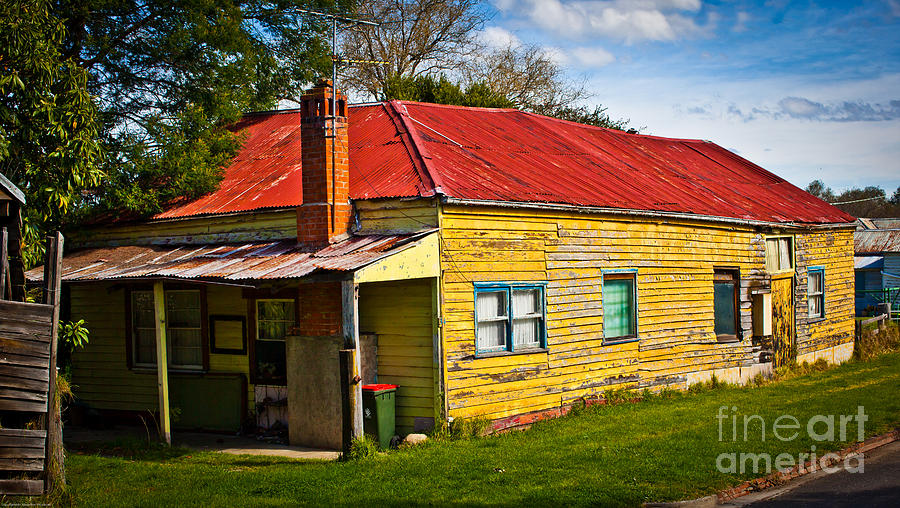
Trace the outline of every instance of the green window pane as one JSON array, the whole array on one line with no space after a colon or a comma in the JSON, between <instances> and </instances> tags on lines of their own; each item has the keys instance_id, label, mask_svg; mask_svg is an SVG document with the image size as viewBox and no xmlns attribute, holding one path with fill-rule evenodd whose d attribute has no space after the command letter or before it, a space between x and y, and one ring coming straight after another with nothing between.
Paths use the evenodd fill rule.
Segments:
<instances>
[{"instance_id":1,"label":"green window pane","mask_svg":"<svg viewBox=\"0 0 900 508\"><path fill-rule=\"evenodd\" d=\"M603 284L603 297L604 313L603 317L605 338L613 338L627 336L636 334L635 323L634 279L629 278L625 279L606 279Z\"/></svg>"},{"instance_id":2,"label":"green window pane","mask_svg":"<svg viewBox=\"0 0 900 508\"><path fill-rule=\"evenodd\" d=\"M735 287L735 282L716 281L714 287L715 334L719 335L737 335L736 330Z\"/></svg>"}]
</instances>

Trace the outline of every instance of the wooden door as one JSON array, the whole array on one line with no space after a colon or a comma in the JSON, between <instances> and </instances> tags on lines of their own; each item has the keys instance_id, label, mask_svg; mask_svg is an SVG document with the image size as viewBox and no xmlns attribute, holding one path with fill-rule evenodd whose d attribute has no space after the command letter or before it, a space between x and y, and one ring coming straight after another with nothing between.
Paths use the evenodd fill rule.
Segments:
<instances>
[{"instance_id":1,"label":"wooden door","mask_svg":"<svg viewBox=\"0 0 900 508\"><path fill-rule=\"evenodd\" d=\"M786 365L797 359L793 296L793 273L780 276L773 277L771 286L772 296L772 320L775 361L776 366Z\"/></svg>"}]
</instances>

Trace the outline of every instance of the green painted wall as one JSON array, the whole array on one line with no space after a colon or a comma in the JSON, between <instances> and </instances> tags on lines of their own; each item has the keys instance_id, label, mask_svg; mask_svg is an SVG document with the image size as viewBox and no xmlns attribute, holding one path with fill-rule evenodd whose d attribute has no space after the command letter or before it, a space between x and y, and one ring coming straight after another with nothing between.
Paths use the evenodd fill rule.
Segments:
<instances>
[{"instance_id":1,"label":"green painted wall","mask_svg":"<svg viewBox=\"0 0 900 508\"><path fill-rule=\"evenodd\" d=\"M377 382L399 385L396 402L398 431L402 434L413 432L415 417L434 418L434 393L432 327L431 281L427 278L406 281L361 284L359 294L359 318L360 333L377 333Z\"/></svg>"}]
</instances>

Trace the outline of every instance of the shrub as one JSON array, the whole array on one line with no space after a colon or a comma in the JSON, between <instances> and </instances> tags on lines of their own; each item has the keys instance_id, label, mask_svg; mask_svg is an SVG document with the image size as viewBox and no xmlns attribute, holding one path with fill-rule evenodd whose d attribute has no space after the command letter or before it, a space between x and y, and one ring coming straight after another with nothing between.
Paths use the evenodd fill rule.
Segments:
<instances>
[{"instance_id":1,"label":"shrub","mask_svg":"<svg viewBox=\"0 0 900 508\"><path fill-rule=\"evenodd\" d=\"M367 434L363 434L362 436L354 439L351 444L350 449L346 457L341 457L345 460L361 460L373 457L379 453L378 444L373 437Z\"/></svg>"},{"instance_id":2,"label":"shrub","mask_svg":"<svg viewBox=\"0 0 900 508\"><path fill-rule=\"evenodd\" d=\"M488 434L491 426L490 420L482 417L476 417L472 418L456 418L450 425L450 439L466 439L482 437Z\"/></svg>"},{"instance_id":3,"label":"shrub","mask_svg":"<svg viewBox=\"0 0 900 508\"><path fill-rule=\"evenodd\" d=\"M854 348L854 358L863 361L868 360L885 353L900 350L900 328L895 322L889 322L882 329L876 326L872 327L865 327L855 341Z\"/></svg>"}]
</instances>

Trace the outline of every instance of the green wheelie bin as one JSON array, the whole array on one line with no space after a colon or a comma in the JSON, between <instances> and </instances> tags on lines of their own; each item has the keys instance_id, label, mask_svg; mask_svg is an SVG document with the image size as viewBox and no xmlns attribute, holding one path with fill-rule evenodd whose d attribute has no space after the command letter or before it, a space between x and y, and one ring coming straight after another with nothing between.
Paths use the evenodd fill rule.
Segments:
<instances>
[{"instance_id":1,"label":"green wheelie bin","mask_svg":"<svg viewBox=\"0 0 900 508\"><path fill-rule=\"evenodd\" d=\"M382 449L386 450L390 448L391 441L395 434L396 425L395 418L395 401L397 385L387 384L370 384L362 386L363 412L363 429L365 433L374 436Z\"/></svg>"}]
</instances>

